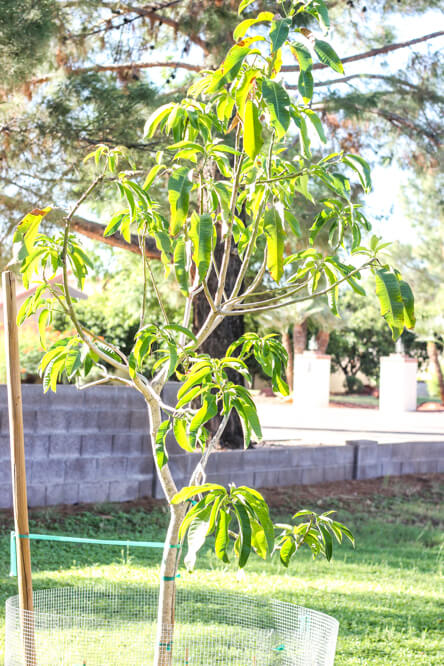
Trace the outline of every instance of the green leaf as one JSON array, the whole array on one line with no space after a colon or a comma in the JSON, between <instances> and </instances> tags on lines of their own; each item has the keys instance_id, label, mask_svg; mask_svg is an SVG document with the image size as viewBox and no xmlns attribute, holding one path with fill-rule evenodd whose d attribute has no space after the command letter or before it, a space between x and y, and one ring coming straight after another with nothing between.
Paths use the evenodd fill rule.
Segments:
<instances>
[{"instance_id":1,"label":"green leaf","mask_svg":"<svg viewBox=\"0 0 444 666\"><path fill-rule=\"evenodd\" d=\"M236 42L243 38L247 31L251 26L261 22L271 22L275 15L271 12L263 11L265 12L260 12L256 18L246 19L239 24L238 24L233 33L233 38Z\"/></svg>"},{"instance_id":2,"label":"green leaf","mask_svg":"<svg viewBox=\"0 0 444 666\"><path fill-rule=\"evenodd\" d=\"M227 551L229 542L229 535L228 530L231 519L230 514L222 508L219 513L219 519L216 532L215 545L215 552L217 557L225 563L229 562Z\"/></svg>"},{"instance_id":3,"label":"green leaf","mask_svg":"<svg viewBox=\"0 0 444 666\"><path fill-rule=\"evenodd\" d=\"M284 244L285 233L280 215L274 207L266 211L264 218L264 228L267 240L267 250L268 248L267 265L273 279L278 283L283 275L283 266Z\"/></svg>"},{"instance_id":4,"label":"green leaf","mask_svg":"<svg viewBox=\"0 0 444 666\"><path fill-rule=\"evenodd\" d=\"M189 205L189 196L193 185L190 179L190 174L191 170L186 167L180 167L171 174L168 183L168 197L170 205L171 216L170 223L170 234L175 235L183 225L187 216Z\"/></svg>"},{"instance_id":5,"label":"green leaf","mask_svg":"<svg viewBox=\"0 0 444 666\"><path fill-rule=\"evenodd\" d=\"M249 46L234 45L230 50L221 66L213 75L213 82L208 88L208 92L211 93L217 92L233 81L237 75L245 58L251 51Z\"/></svg>"},{"instance_id":6,"label":"green leaf","mask_svg":"<svg viewBox=\"0 0 444 666\"><path fill-rule=\"evenodd\" d=\"M42 209L36 208L26 215L20 222L17 227L13 237L14 242L23 242L28 253L32 250L37 235L39 231L39 227L42 220L51 210L49 206Z\"/></svg>"},{"instance_id":7,"label":"green leaf","mask_svg":"<svg viewBox=\"0 0 444 666\"><path fill-rule=\"evenodd\" d=\"M270 114L270 120L272 125L276 131L276 135L278 140L282 138L286 133L289 127L290 121L290 114L288 108L290 104L290 98L284 88L278 83L264 79L262 83L262 92L266 106Z\"/></svg>"},{"instance_id":8,"label":"green leaf","mask_svg":"<svg viewBox=\"0 0 444 666\"><path fill-rule=\"evenodd\" d=\"M186 423L184 419L176 418L173 425L173 431L177 442L181 448L189 452L194 452L194 447L190 443L188 436L187 437Z\"/></svg>"},{"instance_id":9,"label":"green leaf","mask_svg":"<svg viewBox=\"0 0 444 666\"><path fill-rule=\"evenodd\" d=\"M198 271L199 277L202 282L205 278L211 264L212 254L213 228L213 221L211 215L207 213L200 215L193 213L191 220L190 230L189 234L193 245L193 259Z\"/></svg>"},{"instance_id":10,"label":"green leaf","mask_svg":"<svg viewBox=\"0 0 444 666\"><path fill-rule=\"evenodd\" d=\"M335 71L339 73L344 73L343 65L338 56L330 44L322 40L315 40L314 49L320 61L328 66Z\"/></svg>"},{"instance_id":11,"label":"green leaf","mask_svg":"<svg viewBox=\"0 0 444 666\"><path fill-rule=\"evenodd\" d=\"M372 188L371 175L371 171L368 163L361 156L353 154L348 154L343 157L343 162L352 168L358 175L363 188L365 192L369 192Z\"/></svg>"},{"instance_id":12,"label":"green leaf","mask_svg":"<svg viewBox=\"0 0 444 666\"><path fill-rule=\"evenodd\" d=\"M180 238L177 242L174 251L174 266L176 278L182 293L186 296L188 296L189 285L188 278L188 272L186 269L186 245L184 240Z\"/></svg>"},{"instance_id":13,"label":"green leaf","mask_svg":"<svg viewBox=\"0 0 444 666\"><path fill-rule=\"evenodd\" d=\"M195 565L196 557L198 552L205 542L209 527L210 519L212 508L211 504L209 504L197 515L191 523L188 529L187 536L188 548L186 557L183 559L188 570L193 570Z\"/></svg>"},{"instance_id":14,"label":"green leaf","mask_svg":"<svg viewBox=\"0 0 444 666\"><path fill-rule=\"evenodd\" d=\"M376 294L380 302L381 314L384 317L392 331L392 336L395 341L401 334L404 327L404 303L401 295L400 284L395 274L390 272L385 267L376 271L375 275L376 285Z\"/></svg>"},{"instance_id":15,"label":"green leaf","mask_svg":"<svg viewBox=\"0 0 444 666\"><path fill-rule=\"evenodd\" d=\"M249 518L246 510L240 502L236 502L233 507L238 521L239 527L240 546L239 559L239 568L243 568L248 560L251 550L251 538L252 532Z\"/></svg>"},{"instance_id":16,"label":"green leaf","mask_svg":"<svg viewBox=\"0 0 444 666\"><path fill-rule=\"evenodd\" d=\"M153 112L149 117L145 124L144 133L144 137L151 138L154 134L158 126L163 119L167 117L175 106L175 103L169 103L160 107Z\"/></svg>"},{"instance_id":17,"label":"green leaf","mask_svg":"<svg viewBox=\"0 0 444 666\"><path fill-rule=\"evenodd\" d=\"M239 3L238 13L239 15L250 5L255 1L253 0L241 0L240 5Z\"/></svg>"},{"instance_id":18,"label":"green leaf","mask_svg":"<svg viewBox=\"0 0 444 666\"><path fill-rule=\"evenodd\" d=\"M400 290L404 308L404 320L405 326L409 329L414 329L416 321L415 315L414 300L414 296L412 291L408 283L401 279L399 279Z\"/></svg>"},{"instance_id":19,"label":"green leaf","mask_svg":"<svg viewBox=\"0 0 444 666\"><path fill-rule=\"evenodd\" d=\"M155 164L148 173L144 183L143 185L143 189L148 190L151 186L159 172L159 171L164 170L165 170L165 165L161 164Z\"/></svg>"},{"instance_id":20,"label":"green leaf","mask_svg":"<svg viewBox=\"0 0 444 666\"><path fill-rule=\"evenodd\" d=\"M205 397L201 408L197 412L194 416L190 424L190 433L196 433L201 426L212 418L217 414L217 407L216 396L210 393L208 393Z\"/></svg>"},{"instance_id":21,"label":"green leaf","mask_svg":"<svg viewBox=\"0 0 444 666\"><path fill-rule=\"evenodd\" d=\"M254 160L262 148L263 142L261 124L259 120L258 109L254 103L250 100L245 104L244 125L244 150L251 159Z\"/></svg>"},{"instance_id":22,"label":"green leaf","mask_svg":"<svg viewBox=\"0 0 444 666\"><path fill-rule=\"evenodd\" d=\"M298 220L291 211L285 209L284 216L285 222L287 222L296 237L300 238L302 234L300 224Z\"/></svg>"},{"instance_id":23,"label":"green leaf","mask_svg":"<svg viewBox=\"0 0 444 666\"><path fill-rule=\"evenodd\" d=\"M311 123L315 129L320 139L324 143L328 142L327 141L323 128L322 124L319 118L315 112L310 109L303 109L303 113L308 117Z\"/></svg>"},{"instance_id":24,"label":"green leaf","mask_svg":"<svg viewBox=\"0 0 444 666\"><path fill-rule=\"evenodd\" d=\"M199 486L187 486L182 489L173 497L172 502L174 504L179 504L193 497L198 494L202 494L207 492L214 491L222 495L226 494L226 489L222 486L218 484L210 483L206 483Z\"/></svg>"},{"instance_id":25,"label":"green leaf","mask_svg":"<svg viewBox=\"0 0 444 666\"><path fill-rule=\"evenodd\" d=\"M324 544L326 560L330 561L332 556L333 550L333 542L332 537L330 533L327 528L322 525L319 525L319 529L322 535Z\"/></svg>"},{"instance_id":26,"label":"green leaf","mask_svg":"<svg viewBox=\"0 0 444 666\"><path fill-rule=\"evenodd\" d=\"M44 350L46 350L46 328L51 318L51 314L49 310L45 307L40 313L38 321L39 332L41 345Z\"/></svg>"},{"instance_id":27,"label":"green leaf","mask_svg":"<svg viewBox=\"0 0 444 666\"><path fill-rule=\"evenodd\" d=\"M281 19L273 22L272 27L270 33L270 37L272 44L272 49L274 53L279 50L283 45L288 36L292 21L289 17L286 19Z\"/></svg>"},{"instance_id":28,"label":"green leaf","mask_svg":"<svg viewBox=\"0 0 444 666\"><path fill-rule=\"evenodd\" d=\"M264 530L260 524L255 520L251 520L251 525L252 531L251 542L252 546L260 557L265 560L267 558L268 550L268 546Z\"/></svg>"},{"instance_id":29,"label":"green leaf","mask_svg":"<svg viewBox=\"0 0 444 666\"><path fill-rule=\"evenodd\" d=\"M82 366L81 354L79 349L73 349L68 352L66 357L65 364L65 371L67 376L70 381L72 378Z\"/></svg>"},{"instance_id":30,"label":"green leaf","mask_svg":"<svg viewBox=\"0 0 444 666\"><path fill-rule=\"evenodd\" d=\"M308 104L311 100L313 96L314 84L313 76L310 70L305 71L301 71L298 78L298 89L304 102L304 103Z\"/></svg>"},{"instance_id":31,"label":"green leaf","mask_svg":"<svg viewBox=\"0 0 444 666\"><path fill-rule=\"evenodd\" d=\"M165 441L171 425L169 420L164 420L160 425L157 432L156 437L156 445L155 449L157 464L161 470L168 461L168 457L167 452L165 446Z\"/></svg>"},{"instance_id":32,"label":"green leaf","mask_svg":"<svg viewBox=\"0 0 444 666\"><path fill-rule=\"evenodd\" d=\"M296 550L296 546L293 537L288 536L284 541L280 549L280 559L283 565L287 568L289 564L290 560L292 556Z\"/></svg>"},{"instance_id":33,"label":"green leaf","mask_svg":"<svg viewBox=\"0 0 444 666\"><path fill-rule=\"evenodd\" d=\"M291 48L290 46L291 51L298 61L301 72L308 72L311 68L313 64L311 53L307 47L302 44L298 43L292 43Z\"/></svg>"},{"instance_id":34,"label":"green leaf","mask_svg":"<svg viewBox=\"0 0 444 666\"><path fill-rule=\"evenodd\" d=\"M194 366L189 375L188 378L180 388L177 395L177 398L180 399L194 386L197 384L202 384L203 380L210 376L211 378L211 368L209 364L195 370Z\"/></svg>"}]
</instances>

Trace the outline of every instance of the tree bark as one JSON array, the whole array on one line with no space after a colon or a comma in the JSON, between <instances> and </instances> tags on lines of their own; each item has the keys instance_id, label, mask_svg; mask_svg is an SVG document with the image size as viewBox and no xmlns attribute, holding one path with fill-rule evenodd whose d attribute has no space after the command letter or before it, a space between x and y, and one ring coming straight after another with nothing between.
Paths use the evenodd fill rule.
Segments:
<instances>
[{"instance_id":1,"label":"tree bark","mask_svg":"<svg viewBox=\"0 0 444 666\"><path fill-rule=\"evenodd\" d=\"M245 331L244 320L242 316L226 317L216 329L201 346L200 351L208 354L215 359L225 357L228 346L242 335ZM238 449L244 446L243 432L239 418L233 409L219 444L225 448ZM210 309L204 293L202 292L195 298L193 314L193 326L195 333L200 328L209 313ZM240 258L236 252L232 252L226 283L226 291L230 292L234 286L241 264ZM210 292L214 294L217 288L218 279L214 269L209 276L208 284ZM215 434L223 417L219 415L212 419L208 425L211 435ZM224 243L218 242L215 251L215 261L219 266L222 256ZM240 374L229 371L229 378L237 384L244 384Z\"/></svg>"},{"instance_id":2,"label":"tree bark","mask_svg":"<svg viewBox=\"0 0 444 666\"><path fill-rule=\"evenodd\" d=\"M439 359L438 349L436 343L430 340L427 344L427 350L428 356L437 376L439 390L441 402L444 404L444 378L442 370Z\"/></svg>"},{"instance_id":3,"label":"tree bark","mask_svg":"<svg viewBox=\"0 0 444 666\"><path fill-rule=\"evenodd\" d=\"M322 354L326 354L330 336L330 332L320 329L316 335L316 340L317 344L318 352Z\"/></svg>"},{"instance_id":4,"label":"tree bark","mask_svg":"<svg viewBox=\"0 0 444 666\"><path fill-rule=\"evenodd\" d=\"M307 341L307 322L305 321L300 324L294 324L293 333L293 345L294 355L298 354L302 354L306 349Z\"/></svg>"}]
</instances>

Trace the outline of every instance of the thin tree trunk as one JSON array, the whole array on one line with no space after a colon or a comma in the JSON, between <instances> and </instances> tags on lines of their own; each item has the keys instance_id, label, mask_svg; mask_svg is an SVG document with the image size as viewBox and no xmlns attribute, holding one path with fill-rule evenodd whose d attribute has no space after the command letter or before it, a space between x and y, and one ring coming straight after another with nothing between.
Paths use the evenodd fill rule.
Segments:
<instances>
[{"instance_id":1,"label":"thin tree trunk","mask_svg":"<svg viewBox=\"0 0 444 666\"><path fill-rule=\"evenodd\" d=\"M435 371L437 377L440 396L441 401L444 405L444 379L442 370L439 359L438 349L435 342L429 341L427 344L427 352L431 363Z\"/></svg>"},{"instance_id":2,"label":"thin tree trunk","mask_svg":"<svg viewBox=\"0 0 444 666\"><path fill-rule=\"evenodd\" d=\"M170 666L173 662L173 642L175 611L176 578L180 555L178 534L181 523L186 513L186 503L172 505L172 499L176 493L177 489L167 463L161 469L157 463L156 450L156 437L161 421L161 411L157 401L146 396L150 427L150 434L157 475L168 503L170 514L170 521L165 541L160 575L156 641L155 648L154 666Z\"/></svg>"},{"instance_id":3,"label":"thin tree trunk","mask_svg":"<svg viewBox=\"0 0 444 666\"><path fill-rule=\"evenodd\" d=\"M288 330L283 333L282 338L283 345L287 351L288 357L288 362L286 368L286 377L287 383L291 392L293 391L294 369L293 351L290 333L289 334Z\"/></svg>"}]
</instances>

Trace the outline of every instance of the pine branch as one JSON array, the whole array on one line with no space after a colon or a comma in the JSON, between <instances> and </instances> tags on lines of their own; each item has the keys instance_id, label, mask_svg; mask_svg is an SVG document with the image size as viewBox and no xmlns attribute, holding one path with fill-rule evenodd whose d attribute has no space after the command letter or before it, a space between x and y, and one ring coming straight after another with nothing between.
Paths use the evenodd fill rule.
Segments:
<instances>
[{"instance_id":1,"label":"pine branch","mask_svg":"<svg viewBox=\"0 0 444 666\"><path fill-rule=\"evenodd\" d=\"M382 47L375 48L365 52L346 57L341 59L343 64L373 57L377 55L385 54L396 50L405 48L421 42L428 41L444 35L444 31L438 31L427 35L404 42L389 44ZM280 71L287 72L299 71L299 65L291 65L289 66L283 66ZM328 65L321 63L315 63L311 69L324 69L328 67Z\"/></svg>"},{"instance_id":2,"label":"pine branch","mask_svg":"<svg viewBox=\"0 0 444 666\"><path fill-rule=\"evenodd\" d=\"M176 0L157 8L151 6L139 7L122 3L120 10L126 13L135 13L151 20L168 26L174 29L175 32L184 33L188 39L203 49L205 55L209 55L209 48L207 42L195 33L190 33L182 27L181 23L167 16L158 14L159 9L165 9L175 4L178 4L178 0ZM115 4L113 3L102 2L102 6L110 8L115 8Z\"/></svg>"},{"instance_id":3,"label":"pine branch","mask_svg":"<svg viewBox=\"0 0 444 666\"><path fill-rule=\"evenodd\" d=\"M134 62L118 64L112 63L113 64L96 65L74 68L65 68L65 71L68 76L74 76L92 72L118 72L133 69L135 70L153 68L165 68L184 69L190 71L198 72L205 68L203 66L179 61L166 61L164 62ZM440 31L400 43L390 44L359 54L343 58L341 62L346 63L369 58L407 47L442 36L444 31ZM29 85L34 86L46 83L54 78L59 74L55 73L50 75L30 80ZM290 72L299 71L298 65L282 66L281 72ZM312 69L326 69L327 65L320 63L315 63ZM321 82L316 85L328 85ZM171 25L166 20L166 24Z\"/></svg>"},{"instance_id":4,"label":"pine branch","mask_svg":"<svg viewBox=\"0 0 444 666\"><path fill-rule=\"evenodd\" d=\"M418 86L415 85L397 77L377 74L361 73L357 73L351 75L325 81L314 82L314 87L322 87L335 85L348 82L354 79L369 79L380 80L405 86L414 89L418 89ZM298 89L297 85L290 84L285 86L288 89Z\"/></svg>"}]
</instances>

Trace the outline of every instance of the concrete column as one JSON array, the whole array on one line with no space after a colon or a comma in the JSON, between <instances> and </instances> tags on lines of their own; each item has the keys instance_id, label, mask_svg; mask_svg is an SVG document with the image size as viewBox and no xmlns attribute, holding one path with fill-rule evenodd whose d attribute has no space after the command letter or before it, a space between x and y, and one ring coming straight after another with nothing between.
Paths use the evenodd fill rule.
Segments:
<instances>
[{"instance_id":1,"label":"concrete column","mask_svg":"<svg viewBox=\"0 0 444 666\"><path fill-rule=\"evenodd\" d=\"M306 409L327 408L329 403L330 372L331 356L312 351L306 351L301 354L294 355L294 376L293 399L295 406L299 409Z\"/></svg>"},{"instance_id":2,"label":"concrete column","mask_svg":"<svg viewBox=\"0 0 444 666\"><path fill-rule=\"evenodd\" d=\"M417 361L403 354L397 353L393 353L386 357L381 357L380 362L379 407L381 411L403 412L416 410L417 402Z\"/></svg>"}]
</instances>

